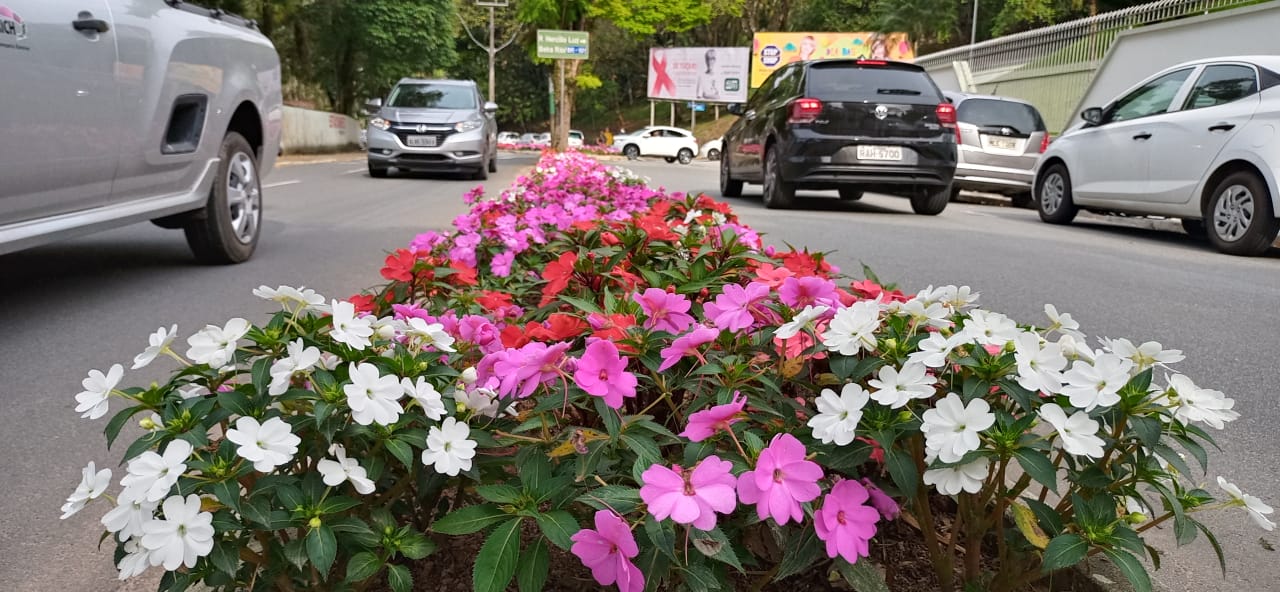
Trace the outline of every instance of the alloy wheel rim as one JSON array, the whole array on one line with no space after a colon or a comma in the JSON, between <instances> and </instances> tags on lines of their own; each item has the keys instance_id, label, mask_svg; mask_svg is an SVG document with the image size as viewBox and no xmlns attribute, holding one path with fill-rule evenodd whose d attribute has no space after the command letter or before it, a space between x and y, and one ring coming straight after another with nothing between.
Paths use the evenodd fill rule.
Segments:
<instances>
[{"instance_id":1,"label":"alloy wheel rim","mask_svg":"<svg viewBox=\"0 0 1280 592\"><path fill-rule=\"evenodd\" d=\"M766 200L772 201L775 188L774 172L775 166L775 157L771 152L766 158L766 162L764 184L764 196Z\"/></svg>"},{"instance_id":2,"label":"alloy wheel rim","mask_svg":"<svg viewBox=\"0 0 1280 592\"><path fill-rule=\"evenodd\" d=\"M1219 196L1214 208L1213 220L1215 233L1224 241L1233 242L1242 238L1252 225L1255 207L1253 193L1246 187L1238 184L1227 187Z\"/></svg>"},{"instance_id":3,"label":"alloy wheel rim","mask_svg":"<svg viewBox=\"0 0 1280 592\"><path fill-rule=\"evenodd\" d=\"M638 154L638 149L633 146L628 146L626 150L626 156L629 158L635 158Z\"/></svg>"},{"instance_id":4,"label":"alloy wheel rim","mask_svg":"<svg viewBox=\"0 0 1280 592\"><path fill-rule=\"evenodd\" d=\"M247 153L237 152L231 159L226 175L227 205L233 233L238 241L245 245L251 243L255 237L260 218L261 208L261 195L253 160Z\"/></svg>"},{"instance_id":5,"label":"alloy wheel rim","mask_svg":"<svg viewBox=\"0 0 1280 592\"><path fill-rule=\"evenodd\" d=\"M1060 174L1055 173L1047 177L1041 189L1041 205L1046 213L1053 213L1057 211L1061 205L1065 189L1065 182Z\"/></svg>"}]
</instances>

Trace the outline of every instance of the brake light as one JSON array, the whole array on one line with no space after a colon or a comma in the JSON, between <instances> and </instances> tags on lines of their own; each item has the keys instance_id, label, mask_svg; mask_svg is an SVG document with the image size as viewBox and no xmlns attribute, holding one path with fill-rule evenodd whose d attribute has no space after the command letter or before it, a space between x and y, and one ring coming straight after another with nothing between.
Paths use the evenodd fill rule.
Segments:
<instances>
[{"instance_id":1,"label":"brake light","mask_svg":"<svg viewBox=\"0 0 1280 592\"><path fill-rule=\"evenodd\" d=\"M887 65L887 62L882 60L873 60L861 59L856 62L859 66L860 65L882 66Z\"/></svg>"},{"instance_id":2,"label":"brake light","mask_svg":"<svg viewBox=\"0 0 1280 592\"><path fill-rule=\"evenodd\" d=\"M823 104L820 100L811 98L801 98L795 100L792 104L792 110L788 123L794 124L803 123L813 123L821 113L823 108Z\"/></svg>"},{"instance_id":3,"label":"brake light","mask_svg":"<svg viewBox=\"0 0 1280 592\"><path fill-rule=\"evenodd\" d=\"M939 123L945 126L954 126L957 121L955 105L949 103L941 103L936 108L936 116Z\"/></svg>"},{"instance_id":4,"label":"brake light","mask_svg":"<svg viewBox=\"0 0 1280 592\"><path fill-rule=\"evenodd\" d=\"M1050 134L1046 133L1042 138L1042 140L1039 152L1041 153L1045 153L1049 147L1051 140L1049 135Z\"/></svg>"}]
</instances>

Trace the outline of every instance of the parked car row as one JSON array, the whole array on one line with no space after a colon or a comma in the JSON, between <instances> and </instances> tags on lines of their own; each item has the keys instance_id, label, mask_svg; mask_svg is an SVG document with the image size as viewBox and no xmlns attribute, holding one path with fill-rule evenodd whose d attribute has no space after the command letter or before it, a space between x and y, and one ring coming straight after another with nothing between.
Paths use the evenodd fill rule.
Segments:
<instances>
[{"instance_id":1,"label":"parked car row","mask_svg":"<svg viewBox=\"0 0 1280 592\"><path fill-rule=\"evenodd\" d=\"M614 137L613 147L617 149L630 160L651 156L663 157L668 163L678 161L682 164L690 164L699 151L698 142L690 130L668 126L647 126L632 132L620 134Z\"/></svg>"}]
</instances>

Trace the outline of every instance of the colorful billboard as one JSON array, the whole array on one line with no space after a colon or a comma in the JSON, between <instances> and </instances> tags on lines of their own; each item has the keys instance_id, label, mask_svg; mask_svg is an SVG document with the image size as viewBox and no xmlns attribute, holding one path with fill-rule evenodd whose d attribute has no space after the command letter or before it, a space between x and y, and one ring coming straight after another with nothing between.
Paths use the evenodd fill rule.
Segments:
<instances>
[{"instance_id":1,"label":"colorful billboard","mask_svg":"<svg viewBox=\"0 0 1280 592\"><path fill-rule=\"evenodd\" d=\"M648 95L650 99L693 101L717 103L736 103L745 102L747 97L747 81L750 52L749 48L733 47L699 47L695 48L650 48L648 78Z\"/></svg>"},{"instance_id":2,"label":"colorful billboard","mask_svg":"<svg viewBox=\"0 0 1280 592\"><path fill-rule=\"evenodd\" d=\"M853 33L756 33L753 42L750 79L750 88L756 88L777 68L796 61L849 58L885 59L907 61L914 59L914 51L906 33L857 32Z\"/></svg>"}]
</instances>

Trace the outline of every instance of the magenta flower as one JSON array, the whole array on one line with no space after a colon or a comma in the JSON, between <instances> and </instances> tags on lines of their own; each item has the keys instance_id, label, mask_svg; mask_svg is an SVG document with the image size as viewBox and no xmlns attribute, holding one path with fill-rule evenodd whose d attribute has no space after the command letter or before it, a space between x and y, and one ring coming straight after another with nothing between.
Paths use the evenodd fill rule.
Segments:
<instances>
[{"instance_id":1,"label":"magenta flower","mask_svg":"<svg viewBox=\"0 0 1280 592\"><path fill-rule=\"evenodd\" d=\"M510 274L515 255L512 251L504 251L493 257L490 263L490 268L493 274L498 277L508 277Z\"/></svg>"},{"instance_id":2,"label":"magenta flower","mask_svg":"<svg viewBox=\"0 0 1280 592\"><path fill-rule=\"evenodd\" d=\"M789 307L799 310L807 306L827 306L832 307L839 303L836 284L829 280L814 276L799 277L787 277L779 289L779 299Z\"/></svg>"},{"instance_id":3,"label":"magenta flower","mask_svg":"<svg viewBox=\"0 0 1280 592\"><path fill-rule=\"evenodd\" d=\"M858 481L867 489L871 505L875 508L882 518L888 521L896 519L900 513L900 506L888 495L869 479L864 477Z\"/></svg>"},{"instance_id":4,"label":"magenta flower","mask_svg":"<svg viewBox=\"0 0 1280 592\"><path fill-rule=\"evenodd\" d=\"M718 430L729 430L730 426L743 418L742 410L746 402L746 397L736 392L730 403L719 405L691 414L685 430L679 435L687 438L693 442L700 442L710 437Z\"/></svg>"},{"instance_id":5,"label":"magenta flower","mask_svg":"<svg viewBox=\"0 0 1280 592\"><path fill-rule=\"evenodd\" d=\"M685 331L694 321L693 317L687 314L691 307L691 303L685 296L667 292L658 288L649 288L642 293L633 294L633 300L639 304L643 312L649 318L644 322L644 327L651 330L660 330L675 334Z\"/></svg>"},{"instance_id":6,"label":"magenta flower","mask_svg":"<svg viewBox=\"0 0 1280 592\"><path fill-rule=\"evenodd\" d=\"M638 556L638 547L633 535L626 522L611 510L599 510L594 517L595 529L582 529L570 537L573 542L571 550L592 572L593 577L600 585L605 586L616 583L620 592L643 592L645 585L644 575L630 559Z\"/></svg>"},{"instance_id":7,"label":"magenta flower","mask_svg":"<svg viewBox=\"0 0 1280 592\"><path fill-rule=\"evenodd\" d=\"M781 526L790 520L803 521L804 513L801 504L816 499L822 492L816 482L823 477L823 471L819 465L805 459L806 450L803 444L789 434L778 434L760 454L755 469L741 474L737 483L739 497L744 504L755 504L759 518L763 520L770 516Z\"/></svg>"},{"instance_id":8,"label":"magenta flower","mask_svg":"<svg viewBox=\"0 0 1280 592\"><path fill-rule=\"evenodd\" d=\"M647 505L650 513L658 520L671 519L680 524L691 524L700 530L712 530L716 523L716 512L724 514L732 513L736 506L734 491L735 478L731 473L732 464L714 455L707 457L691 470L684 470L677 466L670 468L655 464L646 469L642 476L643 485L640 491L641 498Z\"/></svg>"},{"instance_id":9,"label":"magenta flower","mask_svg":"<svg viewBox=\"0 0 1280 592\"><path fill-rule=\"evenodd\" d=\"M637 379L635 375L626 371L627 360L619 355L619 351L612 341L603 339L594 341L588 345L582 357L577 363L573 378L576 384L591 395L602 397L607 406L617 410L622 407L624 398L631 398L636 396Z\"/></svg>"},{"instance_id":10,"label":"magenta flower","mask_svg":"<svg viewBox=\"0 0 1280 592\"><path fill-rule=\"evenodd\" d=\"M693 330L689 333L676 338L670 346L661 350L662 364L658 367L659 372L665 371L676 364L686 355L693 355L701 357L696 348L714 341L719 335L721 330L700 324L694 326Z\"/></svg>"},{"instance_id":11,"label":"magenta flower","mask_svg":"<svg viewBox=\"0 0 1280 592\"><path fill-rule=\"evenodd\" d=\"M815 528L817 536L826 543L826 550L829 557L833 558L839 555L851 564L856 562L859 557L869 557L868 541L876 534L876 525L880 516L875 508L865 505L869 497L869 492L860 482L852 480L843 480L836 484L824 499L822 507L815 514Z\"/></svg>"},{"instance_id":12,"label":"magenta flower","mask_svg":"<svg viewBox=\"0 0 1280 592\"><path fill-rule=\"evenodd\" d=\"M561 375L561 367L565 360L565 352L569 349L570 343L544 344L540 342L532 342L518 349L508 349L486 356L477 367L478 372L483 369L489 372L481 372L481 377L495 376L500 378L499 394L504 397L515 396L522 398L530 396L540 384L549 383ZM492 363L487 363L492 357Z\"/></svg>"},{"instance_id":13,"label":"magenta flower","mask_svg":"<svg viewBox=\"0 0 1280 592\"><path fill-rule=\"evenodd\" d=\"M726 285L714 302L704 304L704 315L712 321L714 325L723 329L735 332L748 328L755 322L752 313L753 307L768 297L770 291L767 285L752 282L745 287L734 284Z\"/></svg>"}]
</instances>

